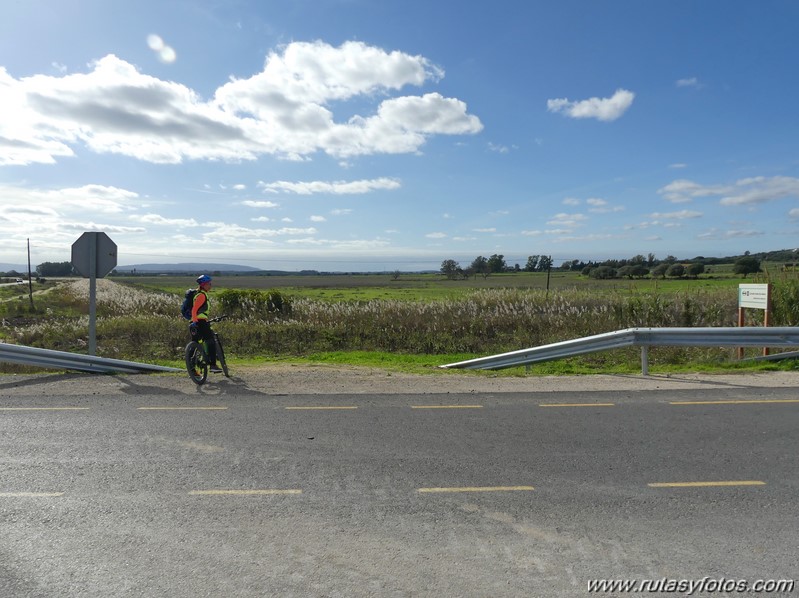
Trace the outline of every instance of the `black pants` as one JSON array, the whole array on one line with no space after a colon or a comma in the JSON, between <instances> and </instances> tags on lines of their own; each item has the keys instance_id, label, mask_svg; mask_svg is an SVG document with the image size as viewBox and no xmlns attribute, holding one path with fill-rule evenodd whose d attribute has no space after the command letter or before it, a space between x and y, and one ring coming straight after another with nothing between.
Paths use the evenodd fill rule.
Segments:
<instances>
[{"instance_id":1,"label":"black pants","mask_svg":"<svg viewBox=\"0 0 799 598\"><path fill-rule=\"evenodd\" d=\"M209 359L209 364L216 364L217 360L216 355L216 347L211 326L206 320L200 320L196 323L190 324L189 329L192 339L196 341L203 340L205 345L205 349Z\"/></svg>"}]
</instances>

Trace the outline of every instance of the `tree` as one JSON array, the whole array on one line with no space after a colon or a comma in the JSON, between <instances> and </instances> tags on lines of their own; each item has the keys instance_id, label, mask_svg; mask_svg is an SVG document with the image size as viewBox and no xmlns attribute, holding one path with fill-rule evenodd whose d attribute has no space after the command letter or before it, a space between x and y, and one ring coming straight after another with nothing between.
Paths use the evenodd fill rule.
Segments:
<instances>
[{"instance_id":1,"label":"tree","mask_svg":"<svg viewBox=\"0 0 799 598\"><path fill-rule=\"evenodd\" d=\"M751 273L757 273L761 271L760 262L758 259L750 256L739 258L733 265L733 272L737 274L742 274L744 278Z\"/></svg>"},{"instance_id":2,"label":"tree","mask_svg":"<svg viewBox=\"0 0 799 598\"><path fill-rule=\"evenodd\" d=\"M611 279L617 277L617 271L613 268L609 266L603 265L592 269L589 274L590 277L597 279Z\"/></svg>"},{"instance_id":3,"label":"tree","mask_svg":"<svg viewBox=\"0 0 799 598\"><path fill-rule=\"evenodd\" d=\"M661 278L665 278L667 270L669 269L669 264L665 263L661 263L654 267L651 272L653 277L656 276Z\"/></svg>"},{"instance_id":4,"label":"tree","mask_svg":"<svg viewBox=\"0 0 799 598\"><path fill-rule=\"evenodd\" d=\"M632 273L634 266L630 265L625 265L618 269L617 274L619 277L633 279L633 273Z\"/></svg>"},{"instance_id":5,"label":"tree","mask_svg":"<svg viewBox=\"0 0 799 598\"><path fill-rule=\"evenodd\" d=\"M459 263L451 259L447 259L442 262L440 270L442 274L446 276L449 280L456 278L457 274L460 269Z\"/></svg>"},{"instance_id":6,"label":"tree","mask_svg":"<svg viewBox=\"0 0 799 598\"><path fill-rule=\"evenodd\" d=\"M479 256L471 263L470 269L476 274L481 274L486 279L490 273L487 257Z\"/></svg>"},{"instance_id":7,"label":"tree","mask_svg":"<svg viewBox=\"0 0 799 598\"><path fill-rule=\"evenodd\" d=\"M552 260L551 256L545 256L541 255L539 260L538 267L538 271L545 272L551 270L552 266Z\"/></svg>"},{"instance_id":8,"label":"tree","mask_svg":"<svg viewBox=\"0 0 799 598\"><path fill-rule=\"evenodd\" d=\"M695 278L700 274L704 273L705 269L705 265L700 262L695 262L688 265L687 271L689 275Z\"/></svg>"},{"instance_id":9,"label":"tree","mask_svg":"<svg viewBox=\"0 0 799 598\"><path fill-rule=\"evenodd\" d=\"M532 255L528 257L527 262L525 266L524 270L528 272L535 272L538 268L538 264L540 256L538 255Z\"/></svg>"},{"instance_id":10,"label":"tree","mask_svg":"<svg viewBox=\"0 0 799 598\"><path fill-rule=\"evenodd\" d=\"M62 262L58 263L50 262L44 262L36 267L36 272L39 277L68 276L73 273L72 263L68 262Z\"/></svg>"},{"instance_id":11,"label":"tree","mask_svg":"<svg viewBox=\"0 0 799 598\"><path fill-rule=\"evenodd\" d=\"M490 272L493 273L501 273L506 271L507 267L506 263L504 259L504 255L493 254L488 260L487 264Z\"/></svg>"},{"instance_id":12,"label":"tree","mask_svg":"<svg viewBox=\"0 0 799 598\"><path fill-rule=\"evenodd\" d=\"M664 275L675 278L682 278L685 274L685 268L682 264L676 263L669 266Z\"/></svg>"}]
</instances>

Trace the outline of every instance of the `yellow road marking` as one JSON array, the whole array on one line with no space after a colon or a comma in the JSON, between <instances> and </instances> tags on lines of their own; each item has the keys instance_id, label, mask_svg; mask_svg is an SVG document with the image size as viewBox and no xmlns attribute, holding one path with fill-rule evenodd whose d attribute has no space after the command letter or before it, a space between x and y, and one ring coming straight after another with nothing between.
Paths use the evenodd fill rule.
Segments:
<instances>
[{"instance_id":1,"label":"yellow road marking","mask_svg":"<svg viewBox=\"0 0 799 598\"><path fill-rule=\"evenodd\" d=\"M758 486L765 485L765 482L761 481L709 481L705 482L684 482L662 483L651 483L647 485L650 487L656 488L679 487L715 487L738 486Z\"/></svg>"},{"instance_id":2,"label":"yellow road marking","mask_svg":"<svg viewBox=\"0 0 799 598\"><path fill-rule=\"evenodd\" d=\"M723 404L735 404L778 403L799 403L799 399L765 399L761 400L729 400L707 401L686 401L670 402L671 405L700 405Z\"/></svg>"},{"instance_id":3,"label":"yellow road marking","mask_svg":"<svg viewBox=\"0 0 799 598\"><path fill-rule=\"evenodd\" d=\"M244 490L219 489L215 490L206 490L190 491L189 495L202 495L206 496L213 495L295 495L303 493L301 489L254 489Z\"/></svg>"},{"instance_id":4,"label":"yellow road marking","mask_svg":"<svg viewBox=\"0 0 799 598\"><path fill-rule=\"evenodd\" d=\"M535 488L531 486L498 486L496 487L459 487L423 488L416 489L418 493L449 493L472 492L496 492L519 491L531 491Z\"/></svg>"},{"instance_id":5,"label":"yellow road marking","mask_svg":"<svg viewBox=\"0 0 799 598\"><path fill-rule=\"evenodd\" d=\"M136 408L139 410L227 410L227 407L164 407L142 407Z\"/></svg>"},{"instance_id":6,"label":"yellow road marking","mask_svg":"<svg viewBox=\"0 0 799 598\"><path fill-rule=\"evenodd\" d=\"M564 403L560 404L539 404L540 407L606 407L615 406L615 403Z\"/></svg>"},{"instance_id":7,"label":"yellow road marking","mask_svg":"<svg viewBox=\"0 0 799 598\"><path fill-rule=\"evenodd\" d=\"M355 410L359 408L356 406L300 406L296 406L294 407L285 407L286 410Z\"/></svg>"},{"instance_id":8,"label":"yellow road marking","mask_svg":"<svg viewBox=\"0 0 799 598\"><path fill-rule=\"evenodd\" d=\"M91 408L85 407L1 407L0 411L67 411L88 410Z\"/></svg>"},{"instance_id":9,"label":"yellow road marking","mask_svg":"<svg viewBox=\"0 0 799 598\"><path fill-rule=\"evenodd\" d=\"M412 409L479 409L484 407L481 405L423 405L419 406L411 406Z\"/></svg>"},{"instance_id":10,"label":"yellow road marking","mask_svg":"<svg viewBox=\"0 0 799 598\"><path fill-rule=\"evenodd\" d=\"M59 497L63 495L63 492L0 492L0 497L4 498L9 497Z\"/></svg>"}]
</instances>

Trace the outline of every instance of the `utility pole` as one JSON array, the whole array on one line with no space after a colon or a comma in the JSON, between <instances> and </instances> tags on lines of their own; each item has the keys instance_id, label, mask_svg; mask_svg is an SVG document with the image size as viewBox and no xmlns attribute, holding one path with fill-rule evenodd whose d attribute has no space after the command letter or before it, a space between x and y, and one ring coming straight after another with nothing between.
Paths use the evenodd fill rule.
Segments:
<instances>
[{"instance_id":1,"label":"utility pole","mask_svg":"<svg viewBox=\"0 0 799 598\"><path fill-rule=\"evenodd\" d=\"M32 296L32 279L31 272L30 249L30 241L28 237L27 242L27 250L28 272L28 277L29 295L30 305L32 312L34 309L34 304Z\"/></svg>"}]
</instances>

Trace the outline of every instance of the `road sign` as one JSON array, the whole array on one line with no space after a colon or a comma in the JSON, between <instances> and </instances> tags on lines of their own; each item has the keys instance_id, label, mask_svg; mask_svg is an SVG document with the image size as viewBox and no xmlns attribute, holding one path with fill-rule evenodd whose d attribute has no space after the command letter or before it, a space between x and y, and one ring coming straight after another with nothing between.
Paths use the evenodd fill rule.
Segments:
<instances>
[{"instance_id":1,"label":"road sign","mask_svg":"<svg viewBox=\"0 0 799 598\"><path fill-rule=\"evenodd\" d=\"M770 301L770 289L769 284L739 284L739 308L751 308L768 310Z\"/></svg>"},{"instance_id":2,"label":"road sign","mask_svg":"<svg viewBox=\"0 0 799 598\"><path fill-rule=\"evenodd\" d=\"M94 276L102 278L112 271L117 266L117 245L103 232L84 232L78 240L72 244L72 258L71 263L75 270L84 277L90 277Z\"/></svg>"}]
</instances>

